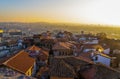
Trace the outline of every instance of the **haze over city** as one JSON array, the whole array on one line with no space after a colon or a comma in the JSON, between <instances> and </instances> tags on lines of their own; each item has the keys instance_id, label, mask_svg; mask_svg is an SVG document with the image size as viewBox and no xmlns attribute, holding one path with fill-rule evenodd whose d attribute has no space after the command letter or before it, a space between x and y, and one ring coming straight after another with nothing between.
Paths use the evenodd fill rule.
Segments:
<instances>
[{"instance_id":1,"label":"haze over city","mask_svg":"<svg viewBox=\"0 0 120 79\"><path fill-rule=\"evenodd\" d=\"M53 22L51 23L57 22L78 23L96 24L105 24L120 25L120 12L119 7L120 7L119 3L120 1L118 0L1 0L0 3L0 22Z\"/></svg>"},{"instance_id":2,"label":"haze over city","mask_svg":"<svg viewBox=\"0 0 120 79\"><path fill-rule=\"evenodd\" d=\"M120 79L120 8L120 0L0 0L0 79Z\"/></svg>"}]
</instances>

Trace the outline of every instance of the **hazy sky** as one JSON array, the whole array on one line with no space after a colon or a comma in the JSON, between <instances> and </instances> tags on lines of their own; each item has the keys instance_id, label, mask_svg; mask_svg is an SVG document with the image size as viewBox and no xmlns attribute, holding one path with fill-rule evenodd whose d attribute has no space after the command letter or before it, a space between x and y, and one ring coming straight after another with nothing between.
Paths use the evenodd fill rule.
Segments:
<instances>
[{"instance_id":1,"label":"hazy sky","mask_svg":"<svg viewBox=\"0 0 120 79\"><path fill-rule=\"evenodd\" d=\"M120 25L120 0L0 0L0 20L1 22L8 21L6 22L10 21L15 22L15 21L26 22L61 22L65 22L82 23L93 23L112 24L116 24Z\"/></svg>"}]
</instances>

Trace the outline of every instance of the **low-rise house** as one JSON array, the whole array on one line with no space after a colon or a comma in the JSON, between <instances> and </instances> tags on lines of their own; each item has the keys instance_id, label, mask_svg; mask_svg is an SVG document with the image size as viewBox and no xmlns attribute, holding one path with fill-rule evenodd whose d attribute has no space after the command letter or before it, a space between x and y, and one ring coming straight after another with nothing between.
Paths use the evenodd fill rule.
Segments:
<instances>
[{"instance_id":1,"label":"low-rise house","mask_svg":"<svg viewBox=\"0 0 120 79\"><path fill-rule=\"evenodd\" d=\"M19 72L12 69L4 66L0 66L0 78L3 79L9 79L7 78L12 79L36 79L36 78L29 76L27 76L23 74L19 73Z\"/></svg>"},{"instance_id":2,"label":"low-rise house","mask_svg":"<svg viewBox=\"0 0 120 79\"><path fill-rule=\"evenodd\" d=\"M5 50L1 50L0 53L0 58L6 57L10 54L10 50L6 49Z\"/></svg>"},{"instance_id":3,"label":"low-rise house","mask_svg":"<svg viewBox=\"0 0 120 79\"><path fill-rule=\"evenodd\" d=\"M102 51L106 54L110 54L110 48L104 48L104 51Z\"/></svg>"},{"instance_id":4,"label":"low-rise house","mask_svg":"<svg viewBox=\"0 0 120 79\"><path fill-rule=\"evenodd\" d=\"M110 66L111 62L111 57L103 53L97 52L89 52L85 53L82 53L79 55L87 58L91 60L96 63L99 63L97 62L104 64L108 66Z\"/></svg>"},{"instance_id":5,"label":"low-rise house","mask_svg":"<svg viewBox=\"0 0 120 79\"><path fill-rule=\"evenodd\" d=\"M23 48L23 40L22 39L18 39L17 44L19 49L20 47L20 49Z\"/></svg>"},{"instance_id":6,"label":"low-rise house","mask_svg":"<svg viewBox=\"0 0 120 79\"><path fill-rule=\"evenodd\" d=\"M24 51L21 51L14 56L9 59L2 64L5 65L5 66L17 71L28 76L31 76L33 74L35 62L35 59L29 56L29 54Z\"/></svg>"},{"instance_id":7,"label":"low-rise house","mask_svg":"<svg viewBox=\"0 0 120 79\"><path fill-rule=\"evenodd\" d=\"M69 41L72 39L72 35L74 35L70 32L66 31L63 32L59 31L61 32L57 33L56 38L64 38Z\"/></svg>"},{"instance_id":8,"label":"low-rise house","mask_svg":"<svg viewBox=\"0 0 120 79\"><path fill-rule=\"evenodd\" d=\"M8 42L7 40L8 46L13 46L17 45L17 40L15 39L10 39Z\"/></svg>"},{"instance_id":9,"label":"low-rise house","mask_svg":"<svg viewBox=\"0 0 120 79\"><path fill-rule=\"evenodd\" d=\"M71 47L72 47L70 43L64 42L58 42L52 47L54 48L52 48L54 52L53 52L55 56L62 56L73 55L73 51Z\"/></svg>"},{"instance_id":10,"label":"low-rise house","mask_svg":"<svg viewBox=\"0 0 120 79\"><path fill-rule=\"evenodd\" d=\"M8 32L4 32L2 35L2 37L10 37L9 33Z\"/></svg>"},{"instance_id":11,"label":"low-rise house","mask_svg":"<svg viewBox=\"0 0 120 79\"><path fill-rule=\"evenodd\" d=\"M99 42L99 40L97 39L91 39L87 40L84 44L98 44Z\"/></svg>"},{"instance_id":12,"label":"low-rise house","mask_svg":"<svg viewBox=\"0 0 120 79\"><path fill-rule=\"evenodd\" d=\"M104 50L102 46L98 44L84 44L81 46L83 51L81 52L86 52L84 53L91 51L96 51L103 52L103 50Z\"/></svg>"},{"instance_id":13,"label":"low-rise house","mask_svg":"<svg viewBox=\"0 0 120 79\"><path fill-rule=\"evenodd\" d=\"M58 42L54 45L52 49L53 49L55 57L56 56L70 56L71 55L78 56L81 50L80 47L82 46L80 44L74 41L69 41L67 42Z\"/></svg>"},{"instance_id":14,"label":"low-rise house","mask_svg":"<svg viewBox=\"0 0 120 79\"><path fill-rule=\"evenodd\" d=\"M117 70L112 68L100 63L97 63L96 65L96 69L97 71L94 79L120 79L120 72Z\"/></svg>"},{"instance_id":15,"label":"low-rise house","mask_svg":"<svg viewBox=\"0 0 120 79\"><path fill-rule=\"evenodd\" d=\"M57 42L55 41L57 40L53 39L49 38L51 39L41 39L40 42L40 47L44 47L49 49Z\"/></svg>"},{"instance_id":16,"label":"low-rise house","mask_svg":"<svg viewBox=\"0 0 120 79\"><path fill-rule=\"evenodd\" d=\"M84 77L87 76L89 77L89 79L93 79L94 75L95 75L95 71L93 71L92 75L90 74L89 70L90 70L94 67L92 66L93 62L91 60L90 62L85 60L82 58L70 56L67 57L65 56L63 57L57 57L51 58L50 63L50 69L49 73L50 75L50 79L88 79L86 78ZM91 77L89 76L91 75ZM57 64L54 64L55 63ZM87 75L84 75L85 74Z\"/></svg>"},{"instance_id":17,"label":"low-rise house","mask_svg":"<svg viewBox=\"0 0 120 79\"><path fill-rule=\"evenodd\" d=\"M0 44L0 50L8 49L7 48L7 46L2 44Z\"/></svg>"},{"instance_id":18,"label":"low-rise house","mask_svg":"<svg viewBox=\"0 0 120 79\"><path fill-rule=\"evenodd\" d=\"M79 42L83 43L88 39L86 37L82 36L79 38Z\"/></svg>"},{"instance_id":19,"label":"low-rise house","mask_svg":"<svg viewBox=\"0 0 120 79\"><path fill-rule=\"evenodd\" d=\"M27 48L26 51L27 53L28 51L29 56L33 57L34 58L35 58L36 63L35 67L36 65L36 70L35 68L36 72L36 73L32 75L34 75L35 77L36 74L41 67L46 65L48 61L48 57L49 55L48 51L46 51L41 48L38 47L34 45L32 46Z\"/></svg>"},{"instance_id":20,"label":"low-rise house","mask_svg":"<svg viewBox=\"0 0 120 79\"><path fill-rule=\"evenodd\" d=\"M74 57L75 56L79 56L79 55L81 51L81 44L77 42L73 41L69 41L65 43L68 44L68 45L71 49L73 52Z\"/></svg>"},{"instance_id":21,"label":"low-rise house","mask_svg":"<svg viewBox=\"0 0 120 79\"><path fill-rule=\"evenodd\" d=\"M9 32L9 35L12 37L22 37L22 32Z\"/></svg>"},{"instance_id":22,"label":"low-rise house","mask_svg":"<svg viewBox=\"0 0 120 79\"><path fill-rule=\"evenodd\" d=\"M49 79L49 74L48 76L49 70L50 69L46 66L42 67L41 67L38 72L36 77L39 79Z\"/></svg>"},{"instance_id":23,"label":"low-rise house","mask_svg":"<svg viewBox=\"0 0 120 79\"><path fill-rule=\"evenodd\" d=\"M51 36L53 34L49 31L47 31L40 34L43 36Z\"/></svg>"},{"instance_id":24,"label":"low-rise house","mask_svg":"<svg viewBox=\"0 0 120 79\"><path fill-rule=\"evenodd\" d=\"M120 77L120 72L112 68L102 64L98 63L95 64L95 63L91 61L86 59L87 58L81 57L66 56L62 57L54 57L54 56L50 58L50 72L49 70L50 79L119 79Z\"/></svg>"},{"instance_id":25,"label":"low-rise house","mask_svg":"<svg viewBox=\"0 0 120 79\"><path fill-rule=\"evenodd\" d=\"M86 42L88 44L98 44L99 42L98 38L95 36L88 36Z\"/></svg>"},{"instance_id":26,"label":"low-rise house","mask_svg":"<svg viewBox=\"0 0 120 79\"><path fill-rule=\"evenodd\" d=\"M23 47L26 48L33 45L34 43L34 39L29 37L25 38L24 37L23 43Z\"/></svg>"},{"instance_id":27,"label":"low-rise house","mask_svg":"<svg viewBox=\"0 0 120 79\"><path fill-rule=\"evenodd\" d=\"M99 62L108 66L110 66L111 62L111 57L105 54L101 53L95 53L95 55L93 55L92 60L95 62Z\"/></svg>"},{"instance_id":28,"label":"low-rise house","mask_svg":"<svg viewBox=\"0 0 120 79\"><path fill-rule=\"evenodd\" d=\"M90 34L86 34L82 33L80 35L76 35L79 39L77 40L81 43L86 44L98 44L99 43L99 39L94 35Z\"/></svg>"},{"instance_id":29,"label":"low-rise house","mask_svg":"<svg viewBox=\"0 0 120 79\"><path fill-rule=\"evenodd\" d=\"M66 38L57 38L55 39L59 42L65 42L70 41Z\"/></svg>"},{"instance_id":30,"label":"low-rise house","mask_svg":"<svg viewBox=\"0 0 120 79\"><path fill-rule=\"evenodd\" d=\"M34 44L38 46L40 45L40 42L41 34L35 34L34 36L33 34Z\"/></svg>"},{"instance_id":31,"label":"low-rise house","mask_svg":"<svg viewBox=\"0 0 120 79\"><path fill-rule=\"evenodd\" d=\"M41 48L38 47L34 45L32 46L27 48L26 50L29 54L31 56L36 58L37 57L41 58L40 59L40 60L45 61L47 61L49 54L49 53Z\"/></svg>"},{"instance_id":32,"label":"low-rise house","mask_svg":"<svg viewBox=\"0 0 120 79\"><path fill-rule=\"evenodd\" d=\"M62 32L57 33L57 37L56 35L57 38L61 38L65 37L65 34Z\"/></svg>"},{"instance_id":33,"label":"low-rise house","mask_svg":"<svg viewBox=\"0 0 120 79\"><path fill-rule=\"evenodd\" d=\"M34 37L32 38L36 39L40 39L41 35L42 34L36 34L32 36Z\"/></svg>"},{"instance_id":34,"label":"low-rise house","mask_svg":"<svg viewBox=\"0 0 120 79\"><path fill-rule=\"evenodd\" d=\"M103 53L106 54L110 54L110 50L111 52L109 45L108 47L105 43L102 47L104 48Z\"/></svg>"},{"instance_id":35,"label":"low-rise house","mask_svg":"<svg viewBox=\"0 0 120 79\"><path fill-rule=\"evenodd\" d=\"M10 29L8 32L10 37L22 37L22 31L17 29Z\"/></svg>"}]
</instances>

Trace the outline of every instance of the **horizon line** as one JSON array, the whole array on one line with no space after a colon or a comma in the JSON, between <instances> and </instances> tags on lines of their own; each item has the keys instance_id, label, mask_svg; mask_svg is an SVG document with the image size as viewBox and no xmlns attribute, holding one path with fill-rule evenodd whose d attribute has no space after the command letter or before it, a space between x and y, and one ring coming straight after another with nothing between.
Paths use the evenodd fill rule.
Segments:
<instances>
[{"instance_id":1,"label":"horizon line","mask_svg":"<svg viewBox=\"0 0 120 79\"><path fill-rule=\"evenodd\" d=\"M2 21L4 22L1 21L0 23L44 23L57 24L70 24L83 25L91 25L104 26L109 26L113 27L111 26L120 27L120 25L110 24L106 24L94 23L84 23L72 22L50 22L40 21L36 22L38 21L34 22L27 22L15 21Z\"/></svg>"}]
</instances>

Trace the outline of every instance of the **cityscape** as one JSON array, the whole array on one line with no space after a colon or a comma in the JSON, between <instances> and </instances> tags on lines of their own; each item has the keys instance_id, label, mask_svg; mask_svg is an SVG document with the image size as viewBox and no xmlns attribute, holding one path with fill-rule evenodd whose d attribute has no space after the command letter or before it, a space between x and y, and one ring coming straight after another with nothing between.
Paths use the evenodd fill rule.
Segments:
<instances>
[{"instance_id":1,"label":"cityscape","mask_svg":"<svg viewBox=\"0 0 120 79\"><path fill-rule=\"evenodd\" d=\"M23 0L19 1L13 0L9 1L9 0L0 1L0 31L0 79L120 79L120 23L119 16L114 17L115 13L117 14L119 6L115 6L119 1L117 0L113 1L105 0L91 0L91 2L88 0L76 0L72 1L68 0L64 1L64 0L59 1L57 0L50 0L52 1L46 0ZM110 7L112 9L109 11L106 11L106 9L109 10ZM101 14L104 10L104 15ZM111 6L111 4L114 5L114 7ZM115 12L110 12L112 10Z\"/></svg>"}]
</instances>

